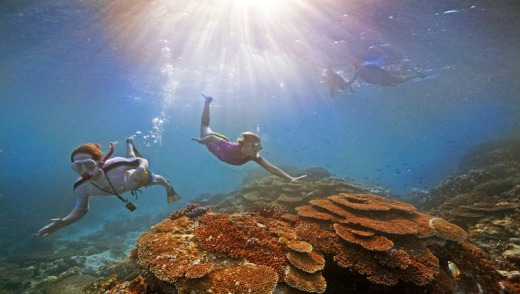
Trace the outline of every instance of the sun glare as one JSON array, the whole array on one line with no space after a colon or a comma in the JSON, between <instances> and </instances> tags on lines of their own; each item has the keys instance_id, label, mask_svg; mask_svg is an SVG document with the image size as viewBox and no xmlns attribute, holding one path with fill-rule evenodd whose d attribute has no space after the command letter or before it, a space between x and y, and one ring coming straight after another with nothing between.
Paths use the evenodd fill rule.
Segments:
<instances>
[{"instance_id":1,"label":"sun glare","mask_svg":"<svg viewBox=\"0 0 520 294\"><path fill-rule=\"evenodd\" d=\"M277 0L234 0L237 5L242 6L245 8L256 9L262 10L262 11L270 13L281 12L287 7L287 2L289 1Z\"/></svg>"},{"instance_id":2,"label":"sun glare","mask_svg":"<svg viewBox=\"0 0 520 294\"><path fill-rule=\"evenodd\" d=\"M163 85L161 92L164 117L168 117L168 110L174 105L188 105L194 101L193 96L202 91L222 97L220 101L227 105L244 106L261 109L268 99L278 100L296 96L294 91L305 88L316 80L305 80L302 71L317 71L316 76L321 72L319 68L325 65L330 57L321 55L317 45L334 43L326 39L318 29L334 21L327 14L330 7L322 5L322 1L286 0L205 0L175 1L168 0L146 1L113 1L107 8L103 19L106 23L107 33L119 58L144 72L136 74L137 80L144 85L143 76L149 79L155 79Z\"/></svg>"}]
</instances>

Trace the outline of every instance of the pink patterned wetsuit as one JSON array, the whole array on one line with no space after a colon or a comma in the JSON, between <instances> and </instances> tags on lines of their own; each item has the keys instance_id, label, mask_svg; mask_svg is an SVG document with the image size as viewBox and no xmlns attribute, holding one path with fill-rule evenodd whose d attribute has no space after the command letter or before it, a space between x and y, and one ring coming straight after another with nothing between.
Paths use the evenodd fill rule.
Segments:
<instances>
[{"instance_id":1,"label":"pink patterned wetsuit","mask_svg":"<svg viewBox=\"0 0 520 294\"><path fill-rule=\"evenodd\" d=\"M210 152L212 152L217 158L226 163L233 165L242 165L247 162L252 160L256 162L259 162L261 158L260 156L256 157L244 157L241 152L241 144L222 140L217 143L213 142L207 143L206 146Z\"/></svg>"}]
</instances>

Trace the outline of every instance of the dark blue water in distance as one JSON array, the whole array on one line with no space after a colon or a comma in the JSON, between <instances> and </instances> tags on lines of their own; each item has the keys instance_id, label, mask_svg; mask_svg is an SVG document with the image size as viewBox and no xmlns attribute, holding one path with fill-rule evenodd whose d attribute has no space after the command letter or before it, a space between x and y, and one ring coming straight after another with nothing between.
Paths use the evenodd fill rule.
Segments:
<instances>
[{"instance_id":1,"label":"dark blue water in distance","mask_svg":"<svg viewBox=\"0 0 520 294\"><path fill-rule=\"evenodd\" d=\"M237 0L143 1L110 1L62 0L23 1L5 0L0 4L0 256L30 256L34 250L57 249L61 242L76 240L119 222L135 222L135 237L173 210L181 209L199 194L228 192L237 189L247 175L262 170L255 163L233 166L222 163L190 138L198 136L203 93L214 97L211 112L211 127L233 140L246 130L259 133L263 144L262 156L277 166L299 168L324 167L337 177L387 189L390 195L405 197L413 189L431 189L456 171L458 160L471 148L486 141L518 136L520 129L520 32L519 1L374 1L259 1ZM149 160L151 170L169 179L182 197L181 201L167 205L162 187L146 188L136 202L138 209L130 214L115 197L91 197L89 212L82 220L45 238L35 236L36 231L55 217L65 217L76 202L71 187L78 176L70 169L70 154L75 147L88 142L99 142L106 153L110 142L117 142L114 156L125 156L124 140L132 136L141 153ZM353 67L369 55L432 74L431 78L408 82L392 87L370 84L358 79L352 86L353 91L343 91L332 98L321 73L329 65L348 78L354 74Z\"/></svg>"}]
</instances>

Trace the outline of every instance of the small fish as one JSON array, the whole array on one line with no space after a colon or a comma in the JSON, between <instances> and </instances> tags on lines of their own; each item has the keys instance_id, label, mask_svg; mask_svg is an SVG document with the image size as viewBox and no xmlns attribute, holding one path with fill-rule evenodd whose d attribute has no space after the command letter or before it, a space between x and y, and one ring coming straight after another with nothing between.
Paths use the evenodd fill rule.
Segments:
<instances>
[{"instance_id":1,"label":"small fish","mask_svg":"<svg viewBox=\"0 0 520 294\"><path fill-rule=\"evenodd\" d=\"M455 10L448 10L443 12L443 14L447 14L456 13L460 12L462 10L458 10L454 9Z\"/></svg>"},{"instance_id":2,"label":"small fish","mask_svg":"<svg viewBox=\"0 0 520 294\"><path fill-rule=\"evenodd\" d=\"M453 278L453 279L458 280L461 273L460 270L454 262L450 261L448 261L448 267L450 271Z\"/></svg>"}]
</instances>

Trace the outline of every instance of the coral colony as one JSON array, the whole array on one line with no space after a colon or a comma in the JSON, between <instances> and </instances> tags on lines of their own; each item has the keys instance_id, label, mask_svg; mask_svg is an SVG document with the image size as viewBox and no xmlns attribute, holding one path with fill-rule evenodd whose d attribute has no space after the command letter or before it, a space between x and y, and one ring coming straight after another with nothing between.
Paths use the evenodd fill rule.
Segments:
<instances>
[{"instance_id":1,"label":"coral colony","mask_svg":"<svg viewBox=\"0 0 520 294\"><path fill-rule=\"evenodd\" d=\"M482 260L480 250L465 241L468 236L462 228L443 219L419 212L412 205L376 195L355 193L340 193L323 199L311 200L309 204L297 207L296 214L279 214L277 209L269 209L264 204L262 211L274 211L270 214L250 213L243 214L214 213L207 211L194 217L189 217L189 212L201 207L193 204L190 209L175 213L176 217L164 220L139 237L132 255L144 272L132 282L119 284L109 291L132 293L132 283L137 287L143 287L143 281L150 291L187 293L193 291L200 293L271 293L278 287L290 287L307 293L324 293L328 287L335 287L334 276L339 276L368 285L367 289L386 291L394 286L404 291L426 291L433 293L449 293L455 291L447 261L464 266L466 288L483 289L485 293L499 292L498 275L492 271L481 271L491 266ZM335 274L325 273L329 265ZM333 284L327 281L328 276L332 276Z\"/></svg>"},{"instance_id":2,"label":"coral colony","mask_svg":"<svg viewBox=\"0 0 520 294\"><path fill-rule=\"evenodd\" d=\"M425 193L410 194L407 203L377 193L375 187L367 187L342 179L335 179L324 169L316 168L303 171L309 178L298 183L290 183L271 176L251 181L228 194L202 195L138 237L130 258L107 266L99 280L71 269L54 281L49 279L36 288L36 292L52 292L82 281L84 293L454 293L520 293L520 209L520 141L501 141L482 145L468 153L468 159L462 161L459 174L445 180L437 187ZM3 279L26 276L20 270L12 269L2 274Z\"/></svg>"}]
</instances>

